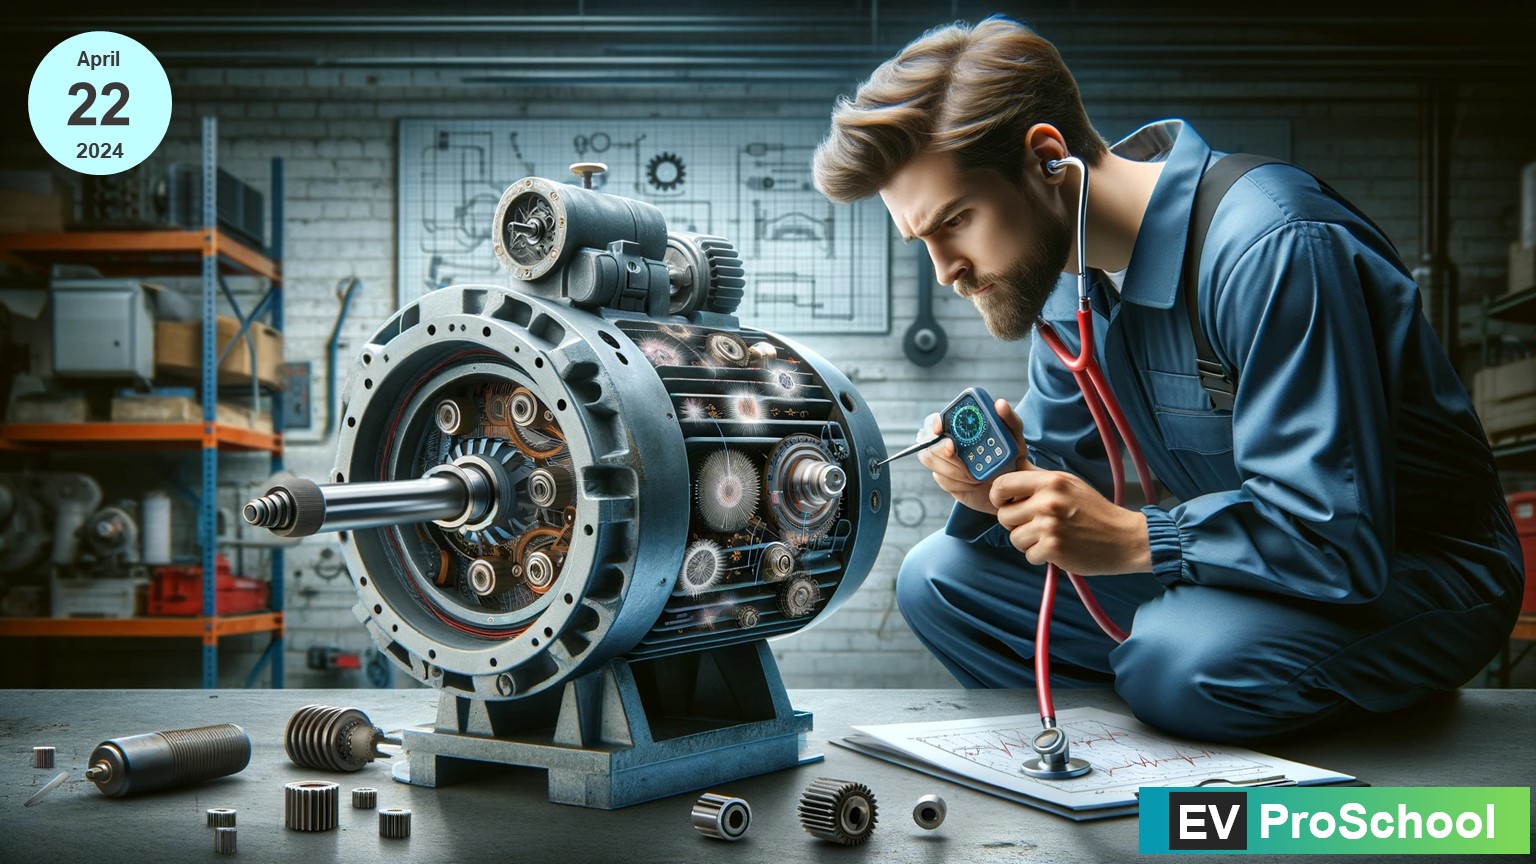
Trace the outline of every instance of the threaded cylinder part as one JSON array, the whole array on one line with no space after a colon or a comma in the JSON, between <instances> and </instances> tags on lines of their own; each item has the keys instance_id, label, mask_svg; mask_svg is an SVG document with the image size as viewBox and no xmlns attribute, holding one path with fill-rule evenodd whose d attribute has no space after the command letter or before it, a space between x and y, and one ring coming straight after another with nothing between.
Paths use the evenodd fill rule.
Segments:
<instances>
[{"instance_id":1,"label":"threaded cylinder part","mask_svg":"<svg viewBox=\"0 0 1536 864\"><path fill-rule=\"evenodd\" d=\"M232 828L236 826L236 810L228 808L211 808L206 811L207 823L209 827L219 828L224 827Z\"/></svg>"},{"instance_id":2,"label":"threaded cylinder part","mask_svg":"<svg viewBox=\"0 0 1536 864\"><path fill-rule=\"evenodd\" d=\"M377 802L377 790L373 788L365 787L353 789L351 793L352 805L354 809L375 809Z\"/></svg>"},{"instance_id":3,"label":"threaded cylinder part","mask_svg":"<svg viewBox=\"0 0 1536 864\"><path fill-rule=\"evenodd\" d=\"M33 748L34 767L40 769L50 769L54 767L55 757L55 748L51 746L38 746Z\"/></svg>"},{"instance_id":4,"label":"threaded cylinder part","mask_svg":"<svg viewBox=\"0 0 1536 864\"><path fill-rule=\"evenodd\" d=\"M222 724L191 729L156 732L164 741L171 754L172 785L183 785L200 782L240 772L248 765L251 753L250 739L242 728L234 724Z\"/></svg>"},{"instance_id":5,"label":"threaded cylinder part","mask_svg":"<svg viewBox=\"0 0 1536 864\"><path fill-rule=\"evenodd\" d=\"M214 851L218 854L227 855L236 853L236 840L237 836L236 829L232 827L217 827L214 833Z\"/></svg>"}]
</instances>

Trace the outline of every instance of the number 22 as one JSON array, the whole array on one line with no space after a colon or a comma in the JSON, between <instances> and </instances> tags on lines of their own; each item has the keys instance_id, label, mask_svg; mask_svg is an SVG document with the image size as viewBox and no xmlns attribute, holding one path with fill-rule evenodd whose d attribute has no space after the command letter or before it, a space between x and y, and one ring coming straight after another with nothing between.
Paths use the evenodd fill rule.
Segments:
<instances>
[{"instance_id":1,"label":"number 22","mask_svg":"<svg viewBox=\"0 0 1536 864\"><path fill-rule=\"evenodd\" d=\"M101 92L105 95L116 92L120 94L120 99L103 116L100 122L105 126L129 126L129 118L117 116L125 106L129 97L129 90L123 83L111 82L104 86ZM72 96L83 92L85 96L83 103L72 113L68 121L68 125L96 125L96 119L84 115L92 105L96 97L96 91L88 82L80 82L73 85L68 92Z\"/></svg>"}]
</instances>

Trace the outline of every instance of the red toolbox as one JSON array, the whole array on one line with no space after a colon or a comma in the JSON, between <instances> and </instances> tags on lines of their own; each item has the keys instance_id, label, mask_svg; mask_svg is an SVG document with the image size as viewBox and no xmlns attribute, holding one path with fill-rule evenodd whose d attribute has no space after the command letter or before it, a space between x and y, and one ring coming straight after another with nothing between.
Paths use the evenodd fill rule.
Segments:
<instances>
[{"instance_id":1,"label":"red toolbox","mask_svg":"<svg viewBox=\"0 0 1536 864\"><path fill-rule=\"evenodd\" d=\"M1536 612L1536 491L1510 493L1506 496L1519 537L1524 560L1526 579L1523 597L1522 612Z\"/></svg>"},{"instance_id":2,"label":"red toolbox","mask_svg":"<svg viewBox=\"0 0 1536 864\"><path fill-rule=\"evenodd\" d=\"M163 566L153 568L146 613L151 616L200 616L203 612L203 579L202 568L197 566ZM216 614L228 615L267 610L270 586L268 582L233 576L227 556L217 555L216 560Z\"/></svg>"}]
</instances>

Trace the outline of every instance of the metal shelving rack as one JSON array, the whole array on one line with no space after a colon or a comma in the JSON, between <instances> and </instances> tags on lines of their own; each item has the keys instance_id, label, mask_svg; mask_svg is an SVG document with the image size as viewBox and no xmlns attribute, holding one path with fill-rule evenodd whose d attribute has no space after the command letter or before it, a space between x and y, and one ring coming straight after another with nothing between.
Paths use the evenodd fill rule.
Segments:
<instances>
[{"instance_id":1,"label":"metal shelving rack","mask_svg":"<svg viewBox=\"0 0 1536 864\"><path fill-rule=\"evenodd\" d=\"M283 161L272 160L271 247L267 256L218 230L217 209L217 119L202 118L202 231L86 232L0 235L0 253L31 263L88 262L107 275L198 275L201 279L202 337L201 368L202 423L163 423L0 424L0 451L91 449L108 443L119 449L200 449L201 489L198 511L198 535L203 576L203 615L193 618L73 619L0 619L0 636L79 637L202 637L202 687L217 688L219 638L230 635L271 631L272 640L246 680L253 681L270 662L273 687L284 686L284 556L281 547L270 547L270 612L225 616L216 615L217 479L220 450L268 452L273 473L282 469L283 400L272 399L273 432L263 433L216 422L218 381L217 326L218 296L221 291L241 323L230 347L245 337L252 323L265 314L277 331L283 329L283 297L280 264L283 254ZM270 288L248 315L223 279L226 274L265 277ZM257 364L254 355L251 364L254 386Z\"/></svg>"},{"instance_id":2,"label":"metal shelving rack","mask_svg":"<svg viewBox=\"0 0 1536 864\"><path fill-rule=\"evenodd\" d=\"M1492 340L1489 335L1488 324L1495 319L1527 324L1536 324L1536 287L1488 301L1484 305L1484 327L1483 334L1484 366L1494 363ZM1529 439L1492 446L1493 455L1501 470L1530 470L1536 467L1536 439Z\"/></svg>"}]
</instances>

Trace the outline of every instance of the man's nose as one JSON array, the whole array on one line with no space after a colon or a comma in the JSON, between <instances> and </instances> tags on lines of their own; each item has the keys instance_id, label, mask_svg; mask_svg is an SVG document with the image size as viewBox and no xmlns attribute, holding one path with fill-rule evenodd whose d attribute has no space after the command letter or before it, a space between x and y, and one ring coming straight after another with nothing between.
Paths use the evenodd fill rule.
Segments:
<instances>
[{"instance_id":1,"label":"man's nose","mask_svg":"<svg viewBox=\"0 0 1536 864\"><path fill-rule=\"evenodd\" d=\"M952 254L941 248L930 246L929 252L934 265L935 277L942 285L952 286L971 270L970 264L964 256Z\"/></svg>"}]
</instances>

